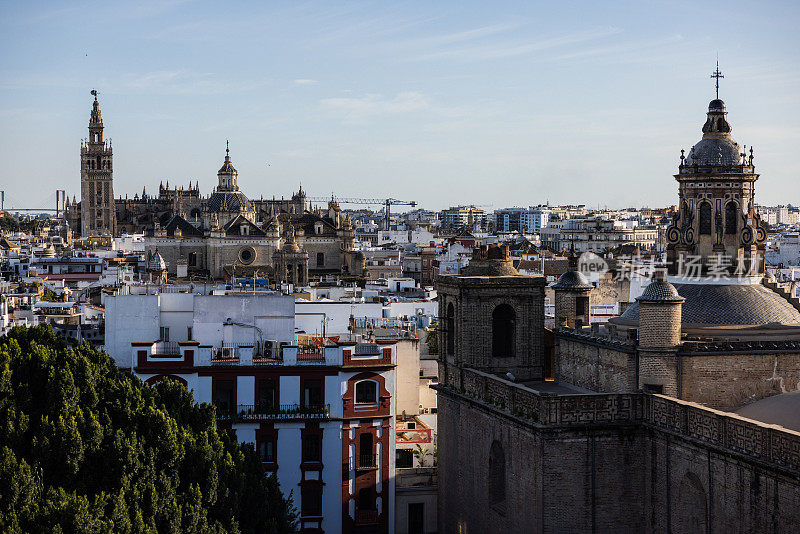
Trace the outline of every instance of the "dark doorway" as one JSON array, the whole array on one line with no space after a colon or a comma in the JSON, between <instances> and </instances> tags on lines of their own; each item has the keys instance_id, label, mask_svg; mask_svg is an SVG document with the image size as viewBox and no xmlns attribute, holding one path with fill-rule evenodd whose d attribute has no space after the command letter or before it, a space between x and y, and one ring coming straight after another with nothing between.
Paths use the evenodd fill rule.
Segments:
<instances>
[{"instance_id":1,"label":"dark doorway","mask_svg":"<svg viewBox=\"0 0 800 534\"><path fill-rule=\"evenodd\" d=\"M408 503L408 534L424 534L424 503Z\"/></svg>"}]
</instances>

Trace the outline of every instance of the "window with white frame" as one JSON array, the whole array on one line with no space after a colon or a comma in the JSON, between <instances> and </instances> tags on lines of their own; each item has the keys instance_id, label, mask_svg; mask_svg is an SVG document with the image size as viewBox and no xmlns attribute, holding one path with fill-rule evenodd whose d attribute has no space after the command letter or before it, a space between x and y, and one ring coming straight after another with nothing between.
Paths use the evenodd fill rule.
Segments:
<instances>
[{"instance_id":1,"label":"window with white frame","mask_svg":"<svg viewBox=\"0 0 800 534\"><path fill-rule=\"evenodd\" d=\"M378 397L377 382L373 380L364 380L357 383L355 387L355 399L357 404L376 404L378 401Z\"/></svg>"}]
</instances>

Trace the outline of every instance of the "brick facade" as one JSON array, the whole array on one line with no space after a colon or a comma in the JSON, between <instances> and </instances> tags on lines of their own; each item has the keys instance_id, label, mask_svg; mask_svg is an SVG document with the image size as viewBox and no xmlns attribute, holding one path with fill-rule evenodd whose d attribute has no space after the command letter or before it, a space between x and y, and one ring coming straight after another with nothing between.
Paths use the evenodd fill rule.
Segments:
<instances>
[{"instance_id":1,"label":"brick facade","mask_svg":"<svg viewBox=\"0 0 800 534\"><path fill-rule=\"evenodd\" d=\"M544 322L543 279L525 276L474 277L468 276L443 276L438 279L440 339L441 353L452 363L464 364L474 368L510 372L519 377L541 377L543 371L544 353L543 326ZM514 357L492 357L492 318L495 308L504 304L512 307L515 314L514 327ZM454 312L452 323L454 331L449 333L448 311L451 304ZM454 352L448 353L448 335L453 337Z\"/></svg>"},{"instance_id":2,"label":"brick facade","mask_svg":"<svg viewBox=\"0 0 800 534\"><path fill-rule=\"evenodd\" d=\"M515 532L753 532L782 531L800 522L800 433L785 431L663 396L637 393L626 395L539 396L518 385L475 371L463 370L450 375L455 382L439 386L439 450L440 514L439 533ZM499 442L505 454L505 506L492 505L489 492L489 452L494 442ZM467 435L470 446L463 446Z\"/></svg>"}]
</instances>

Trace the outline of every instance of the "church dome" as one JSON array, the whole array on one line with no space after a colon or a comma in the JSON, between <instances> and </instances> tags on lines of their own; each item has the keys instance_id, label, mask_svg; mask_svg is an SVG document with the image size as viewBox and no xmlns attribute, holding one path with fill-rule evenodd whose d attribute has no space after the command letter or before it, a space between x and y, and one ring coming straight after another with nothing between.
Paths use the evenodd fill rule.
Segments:
<instances>
[{"instance_id":1,"label":"church dome","mask_svg":"<svg viewBox=\"0 0 800 534\"><path fill-rule=\"evenodd\" d=\"M489 276L519 276L519 272L514 267L509 254L509 250L507 246L490 245L489 246L484 245L473 250L473 255L471 261L462 269L462 276L478 276L482 277Z\"/></svg>"},{"instance_id":2,"label":"church dome","mask_svg":"<svg viewBox=\"0 0 800 534\"><path fill-rule=\"evenodd\" d=\"M771 325L800 326L800 312L784 297L760 284L690 284L675 284L674 288L680 297L685 298L681 312L683 328L746 327L755 327ZM638 325L640 311L639 300L651 300L650 296L646 297L647 291L620 316L609 320L613 323L631 326Z\"/></svg>"},{"instance_id":3,"label":"church dome","mask_svg":"<svg viewBox=\"0 0 800 534\"><path fill-rule=\"evenodd\" d=\"M229 156L226 156L225 160L221 168L219 169L218 174L230 174L237 173L236 169L233 166Z\"/></svg>"},{"instance_id":4,"label":"church dome","mask_svg":"<svg viewBox=\"0 0 800 534\"><path fill-rule=\"evenodd\" d=\"M742 158L742 149L736 142L730 139L702 139L697 144L692 147L685 161L685 165L720 165L727 166L740 165Z\"/></svg>"},{"instance_id":5,"label":"church dome","mask_svg":"<svg viewBox=\"0 0 800 534\"><path fill-rule=\"evenodd\" d=\"M229 143L226 140L226 154L223 165L218 171L218 175L223 174L238 174L236 170L232 164L229 147Z\"/></svg>"}]
</instances>

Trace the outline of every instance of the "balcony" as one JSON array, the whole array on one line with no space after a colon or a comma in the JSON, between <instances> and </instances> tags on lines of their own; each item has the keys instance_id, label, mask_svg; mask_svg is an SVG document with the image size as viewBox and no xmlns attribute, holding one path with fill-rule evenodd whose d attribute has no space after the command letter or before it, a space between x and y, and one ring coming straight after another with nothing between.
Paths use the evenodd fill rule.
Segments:
<instances>
[{"instance_id":1,"label":"balcony","mask_svg":"<svg viewBox=\"0 0 800 534\"><path fill-rule=\"evenodd\" d=\"M325 364L325 360L324 349L321 347L307 346L309 347L297 347L297 364Z\"/></svg>"},{"instance_id":2,"label":"balcony","mask_svg":"<svg viewBox=\"0 0 800 534\"><path fill-rule=\"evenodd\" d=\"M246 405L238 405L235 413L217 406L217 417L221 420L230 420L234 422L252 422L298 420L328 420L330 416L330 404L316 405L284 404L275 405L244 404Z\"/></svg>"},{"instance_id":3,"label":"balcony","mask_svg":"<svg viewBox=\"0 0 800 534\"><path fill-rule=\"evenodd\" d=\"M377 469L377 455L373 454L360 454L357 458L358 461L356 466L356 470L370 470Z\"/></svg>"},{"instance_id":4,"label":"balcony","mask_svg":"<svg viewBox=\"0 0 800 534\"><path fill-rule=\"evenodd\" d=\"M368 525L377 524L379 516L377 510L369 510L355 509L355 521L356 525Z\"/></svg>"}]
</instances>

